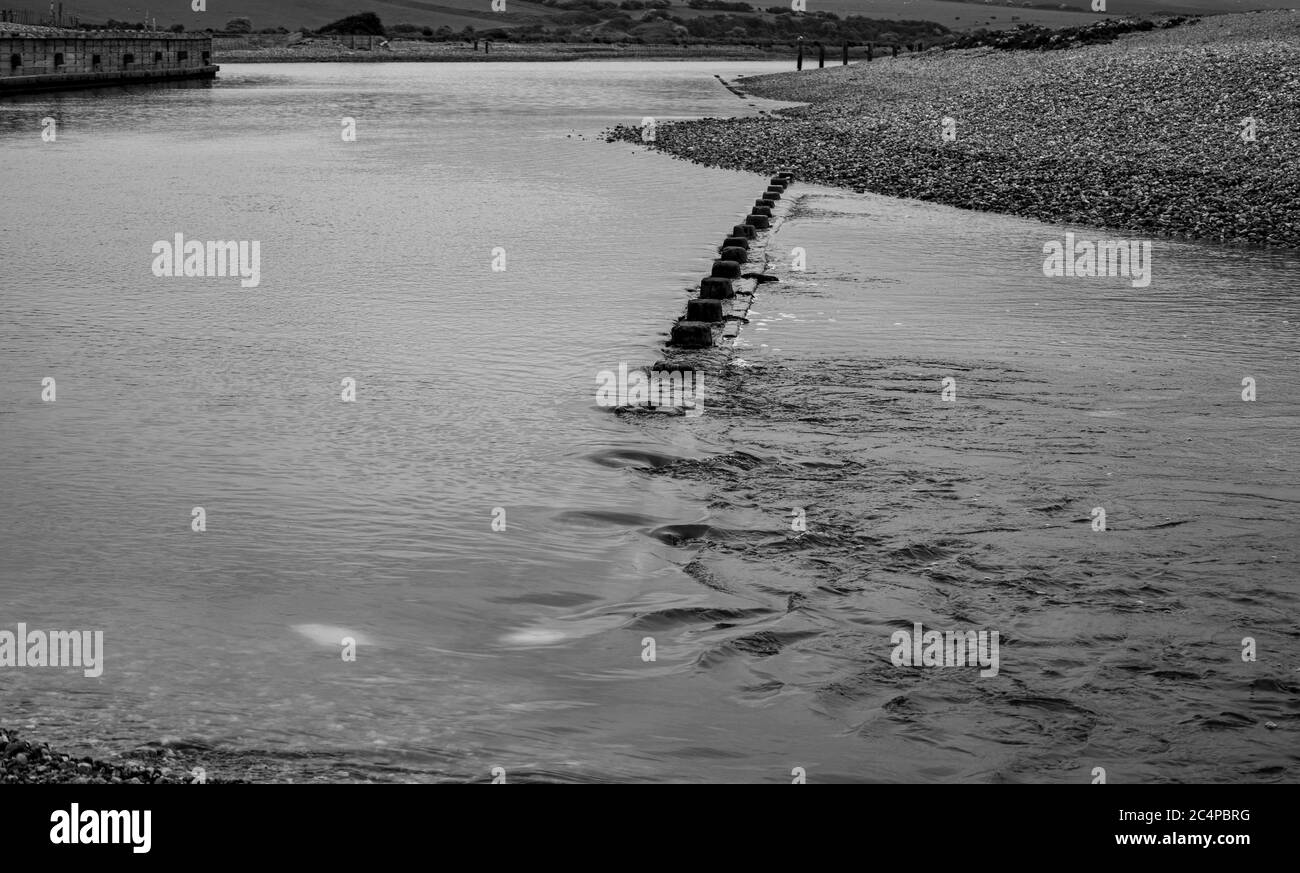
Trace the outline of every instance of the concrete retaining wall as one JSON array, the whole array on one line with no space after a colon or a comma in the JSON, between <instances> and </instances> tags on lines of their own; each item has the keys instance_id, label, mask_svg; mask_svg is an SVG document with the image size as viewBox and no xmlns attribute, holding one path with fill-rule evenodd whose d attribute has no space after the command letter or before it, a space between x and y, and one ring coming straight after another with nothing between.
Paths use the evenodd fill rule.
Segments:
<instances>
[{"instance_id":1,"label":"concrete retaining wall","mask_svg":"<svg viewBox=\"0 0 1300 873\"><path fill-rule=\"evenodd\" d=\"M197 35L84 32L69 32L55 36L37 36L0 30L0 93L28 90L181 78L213 77L220 68L212 64L211 37Z\"/></svg>"}]
</instances>

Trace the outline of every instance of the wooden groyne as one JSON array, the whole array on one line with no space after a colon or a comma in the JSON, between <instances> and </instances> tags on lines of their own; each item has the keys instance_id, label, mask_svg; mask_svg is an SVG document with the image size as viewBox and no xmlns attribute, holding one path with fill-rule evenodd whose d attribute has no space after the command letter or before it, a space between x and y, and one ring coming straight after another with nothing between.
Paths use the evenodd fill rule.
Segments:
<instances>
[{"instance_id":1,"label":"wooden groyne","mask_svg":"<svg viewBox=\"0 0 1300 873\"><path fill-rule=\"evenodd\" d=\"M757 200L741 224L735 225L719 247L718 259L713 262L710 276L703 278L699 287L699 296L688 301L687 313L672 326L670 344L680 348L708 348L735 340L747 318L758 284L772 279L762 274L767 266L766 250L774 224L774 213L793 178L792 172L784 171L771 178L767 188Z\"/></svg>"},{"instance_id":2,"label":"wooden groyne","mask_svg":"<svg viewBox=\"0 0 1300 873\"><path fill-rule=\"evenodd\" d=\"M56 89L75 88L182 79L214 78L220 68L212 63L212 37L202 35L144 32L69 31L51 32L51 28L26 30L21 27L0 23L0 94Z\"/></svg>"}]
</instances>

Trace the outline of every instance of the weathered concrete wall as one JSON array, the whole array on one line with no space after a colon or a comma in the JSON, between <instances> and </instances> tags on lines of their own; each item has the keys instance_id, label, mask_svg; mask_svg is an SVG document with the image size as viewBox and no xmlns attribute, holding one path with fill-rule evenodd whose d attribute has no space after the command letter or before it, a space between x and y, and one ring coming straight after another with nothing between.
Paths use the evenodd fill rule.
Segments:
<instances>
[{"instance_id":1,"label":"weathered concrete wall","mask_svg":"<svg viewBox=\"0 0 1300 873\"><path fill-rule=\"evenodd\" d=\"M164 34L131 32L69 32L55 36L37 36L5 31L0 24L0 91L22 90L28 87L58 87L65 79L67 86L123 81L211 76L218 70L211 62L211 38L203 35Z\"/></svg>"}]
</instances>

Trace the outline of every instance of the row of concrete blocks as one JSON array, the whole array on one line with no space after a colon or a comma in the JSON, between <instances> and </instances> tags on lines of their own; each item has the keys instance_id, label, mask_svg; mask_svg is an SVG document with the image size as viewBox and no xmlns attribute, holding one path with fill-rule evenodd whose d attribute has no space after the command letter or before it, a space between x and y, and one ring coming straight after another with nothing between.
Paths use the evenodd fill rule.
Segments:
<instances>
[{"instance_id":1,"label":"row of concrete blocks","mask_svg":"<svg viewBox=\"0 0 1300 873\"><path fill-rule=\"evenodd\" d=\"M748 260L751 241L755 239L758 231L768 229L771 225L773 209L793 179L793 173L782 171L770 179L768 188L755 204L742 224L736 225L719 249L719 258L713 262L711 275L701 280L699 297L690 299L685 317L674 324L670 341L671 345L687 348L707 348L714 346L714 328L723 322L730 311L730 301L736 297L735 281L741 278L743 266Z\"/></svg>"}]
</instances>

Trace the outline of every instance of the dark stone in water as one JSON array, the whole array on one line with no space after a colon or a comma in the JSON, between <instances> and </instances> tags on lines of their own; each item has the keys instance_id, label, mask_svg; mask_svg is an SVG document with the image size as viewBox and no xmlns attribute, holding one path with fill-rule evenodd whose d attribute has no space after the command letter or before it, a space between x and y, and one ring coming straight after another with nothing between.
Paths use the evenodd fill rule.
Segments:
<instances>
[{"instance_id":1,"label":"dark stone in water","mask_svg":"<svg viewBox=\"0 0 1300 873\"><path fill-rule=\"evenodd\" d=\"M754 228L746 224L741 224L733 227L732 234L734 236L743 236L748 239L752 239L756 236Z\"/></svg>"},{"instance_id":2,"label":"dark stone in water","mask_svg":"<svg viewBox=\"0 0 1300 873\"><path fill-rule=\"evenodd\" d=\"M742 248L748 251L750 243L748 237L735 235L726 238L721 248L737 247Z\"/></svg>"},{"instance_id":3,"label":"dark stone in water","mask_svg":"<svg viewBox=\"0 0 1300 873\"><path fill-rule=\"evenodd\" d=\"M776 277L758 273L754 273L745 273L742 278L755 280L757 284L762 284L781 281Z\"/></svg>"},{"instance_id":4,"label":"dark stone in water","mask_svg":"<svg viewBox=\"0 0 1300 873\"><path fill-rule=\"evenodd\" d=\"M720 252L720 259L723 261L734 261L740 264L744 264L748 259L748 251L747 247L725 247Z\"/></svg>"},{"instance_id":5,"label":"dark stone in water","mask_svg":"<svg viewBox=\"0 0 1300 873\"><path fill-rule=\"evenodd\" d=\"M757 229L765 229L770 227L771 222L768 216L756 214L751 214L746 219L746 224Z\"/></svg>"}]
</instances>

